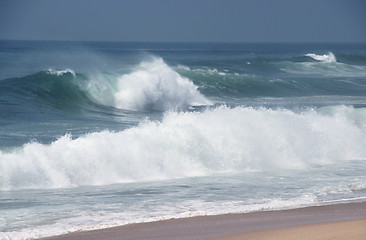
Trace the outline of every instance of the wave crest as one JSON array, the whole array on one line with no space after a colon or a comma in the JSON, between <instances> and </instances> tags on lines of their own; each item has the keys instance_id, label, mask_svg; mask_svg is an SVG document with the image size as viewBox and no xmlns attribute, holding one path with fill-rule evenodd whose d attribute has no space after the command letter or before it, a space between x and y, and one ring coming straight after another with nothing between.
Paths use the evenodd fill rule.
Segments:
<instances>
[{"instance_id":1,"label":"wave crest","mask_svg":"<svg viewBox=\"0 0 366 240\"><path fill-rule=\"evenodd\" d=\"M72 74L75 77L76 76L75 71L71 69L57 70L51 68L46 71L46 72L52 75L61 76L68 73Z\"/></svg>"},{"instance_id":2,"label":"wave crest","mask_svg":"<svg viewBox=\"0 0 366 240\"><path fill-rule=\"evenodd\" d=\"M328 63L332 63L337 62L337 60L335 56L332 52L327 53L329 54L319 55L313 53L309 53L304 56L306 56L311 58L317 61Z\"/></svg>"}]
</instances>

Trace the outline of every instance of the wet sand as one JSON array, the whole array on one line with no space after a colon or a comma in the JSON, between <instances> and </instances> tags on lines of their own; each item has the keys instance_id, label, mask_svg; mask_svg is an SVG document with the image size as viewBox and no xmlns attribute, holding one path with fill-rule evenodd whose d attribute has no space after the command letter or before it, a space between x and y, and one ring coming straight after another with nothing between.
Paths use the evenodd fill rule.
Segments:
<instances>
[{"instance_id":1,"label":"wet sand","mask_svg":"<svg viewBox=\"0 0 366 240\"><path fill-rule=\"evenodd\" d=\"M321 206L309 207L290 210L270 211L265 211L250 213L195 217L180 219L175 219L146 223L132 224L124 226L93 231L77 232L45 239L52 240L91 240L95 239L114 240L120 239L127 240L199 240L207 239L218 240L234 240L245 239L254 240L279 239L283 240L292 239L317 240L315 239L366 240L366 202L359 203L349 203Z\"/></svg>"}]
</instances>

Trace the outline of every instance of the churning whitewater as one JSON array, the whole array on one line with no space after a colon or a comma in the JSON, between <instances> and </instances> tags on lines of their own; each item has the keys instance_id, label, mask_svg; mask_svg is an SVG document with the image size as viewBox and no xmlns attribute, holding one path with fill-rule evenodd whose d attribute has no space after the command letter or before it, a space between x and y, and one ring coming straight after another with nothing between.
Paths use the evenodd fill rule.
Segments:
<instances>
[{"instance_id":1,"label":"churning whitewater","mask_svg":"<svg viewBox=\"0 0 366 240\"><path fill-rule=\"evenodd\" d=\"M366 47L361 44L277 44L127 43L90 43L60 42L32 42L0 41L0 64L6 68L0 74L0 239L30 239L134 223L203 215L284 209L351 201L366 200Z\"/></svg>"},{"instance_id":2,"label":"churning whitewater","mask_svg":"<svg viewBox=\"0 0 366 240\"><path fill-rule=\"evenodd\" d=\"M321 166L340 161L360 159L366 159L366 110L343 107L324 108L317 111L311 109L298 113L282 109L274 110L262 108L256 109L245 107L230 108L222 106L199 112L167 112L161 122L144 121L138 126L119 132L104 131L92 133L74 139L67 134L51 144L29 143L22 147L9 153L0 152L1 164L1 190L31 188L51 188L102 185L129 182L158 180L210 175L216 173L241 173L247 171L260 171L274 169L305 169L312 166Z\"/></svg>"}]
</instances>

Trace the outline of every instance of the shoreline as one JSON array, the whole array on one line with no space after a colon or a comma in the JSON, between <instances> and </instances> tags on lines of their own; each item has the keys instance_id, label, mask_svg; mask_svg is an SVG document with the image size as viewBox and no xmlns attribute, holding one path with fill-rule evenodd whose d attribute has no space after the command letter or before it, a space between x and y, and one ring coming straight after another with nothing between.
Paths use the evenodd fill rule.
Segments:
<instances>
[{"instance_id":1,"label":"shoreline","mask_svg":"<svg viewBox=\"0 0 366 240\"><path fill-rule=\"evenodd\" d=\"M344 234L349 235L348 231L352 231L353 236L357 238L358 235L366 237L366 227L360 228L359 225L366 226L366 202L352 202L350 203L341 203L329 205L315 206L286 210L262 211L247 213L218 215L214 216L201 216L186 218L165 220L154 222L130 224L116 227L96 230L75 232L63 235L44 238L40 239L47 240L87 240L98 239L113 240L117 239L130 240L140 240L144 239L155 240L198 240L209 239L222 240L226 239L230 240L241 239L246 235L246 239L266 239L265 236L272 236L276 233L281 233L281 239L289 234L295 234L304 235L304 232L317 233L320 238L322 234L333 233L328 229L337 229L337 236ZM314 239L314 236L310 236L300 239ZM345 225L349 227L341 227Z\"/></svg>"}]
</instances>

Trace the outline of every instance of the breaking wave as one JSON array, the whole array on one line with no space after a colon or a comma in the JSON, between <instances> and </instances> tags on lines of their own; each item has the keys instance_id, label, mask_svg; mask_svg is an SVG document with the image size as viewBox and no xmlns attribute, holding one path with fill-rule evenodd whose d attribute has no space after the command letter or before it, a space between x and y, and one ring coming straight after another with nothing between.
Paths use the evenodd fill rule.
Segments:
<instances>
[{"instance_id":1,"label":"breaking wave","mask_svg":"<svg viewBox=\"0 0 366 240\"><path fill-rule=\"evenodd\" d=\"M319 55L313 53L309 53L304 56L306 56L311 58L317 61L329 63L337 62L337 60L335 56L332 52L327 53L329 54Z\"/></svg>"},{"instance_id":2,"label":"breaking wave","mask_svg":"<svg viewBox=\"0 0 366 240\"><path fill-rule=\"evenodd\" d=\"M171 68L160 58L154 58L150 61L144 61L133 69L131 73L122 74L104 73L88 73L84 74L78 73L71 69L66 69L60 70L50 69L20 78L8 79L0 82L3 90L0 94L14 96L18 99L35 100L39 104L51 105L61 108L68 108L77 106L94 105L101 105L121 109L139 111L146 111L155 110L164 111L172 109L183 109L195 106L210 105L211 103L198 91L198 87L189 79L181 76Z\"/></svg>"},{"instance_id":3,"label":"breaking wave","mask_svg":"<svg viewBox=\"0 0 366 240\"><path fill-rule=\"evenodd\" d=\"M84 185L101 185L125 182L145 181L209 175L218 173L256 171L275 169L304 169L316 166L322 166L345 160L366 159L366 109L357 109L343 106L314 109L298 112L282 109L274 110L263 108L236 107L232 108L222 106L199 112L167 112L161 122L145 120L138 126L118 132L105 131L92 133L74 139L69 134L48 145L32 142L12 151L0 151L0 189L47 188L72 187Z\"/></svg>"},{"instance_id":4,"label":"breaking wave","mask_svg":"<svg viewBox=\"0 0 366 240\"><path fill-rule=\"evenodd\" d=\"M117 108L133 110L144 110L146 109L157 110L182 109L188 106L199 106L212 104L205 97L198 92L198 87L193 84L189 79L181 76L171 68L160 58L156 58L150 62L142 62L138 67L136 71L118 77L117 82L117 90L114 95L114 103Z\"/></svg>"}]
</instances>

